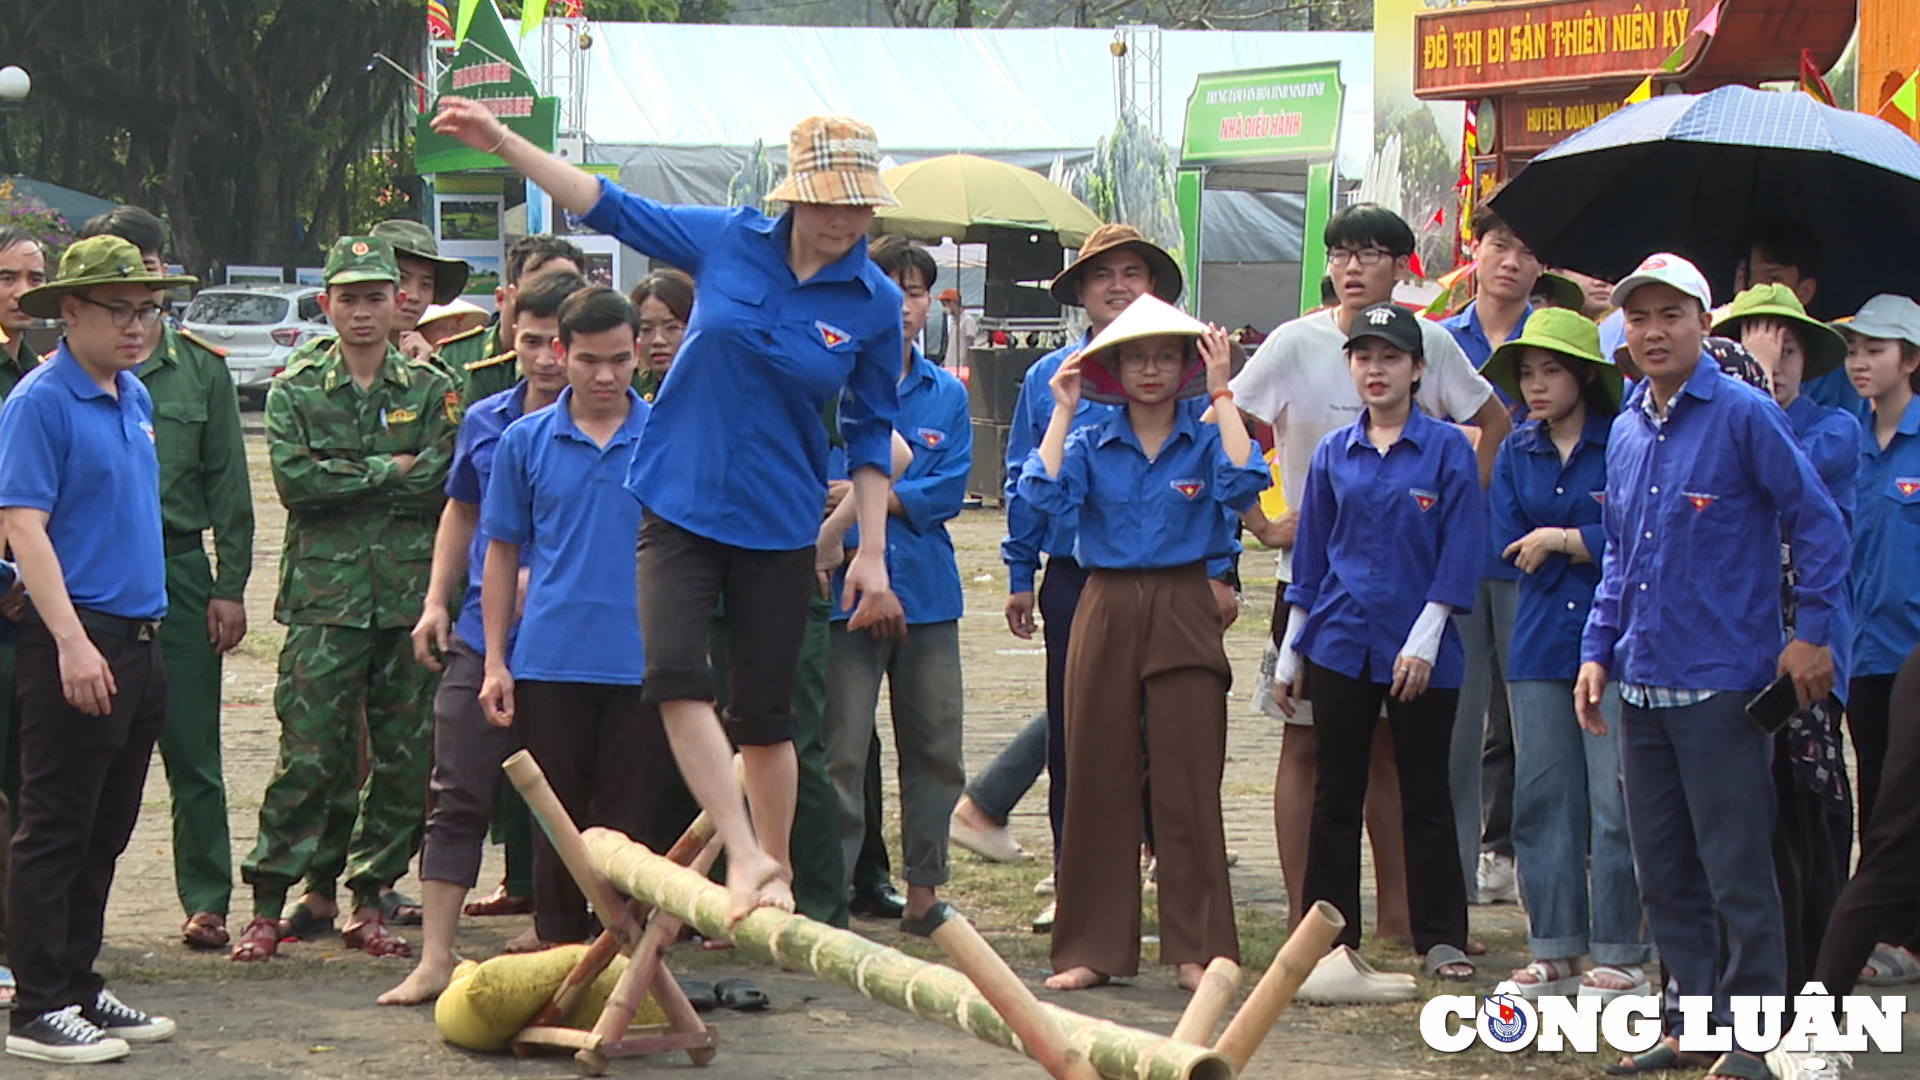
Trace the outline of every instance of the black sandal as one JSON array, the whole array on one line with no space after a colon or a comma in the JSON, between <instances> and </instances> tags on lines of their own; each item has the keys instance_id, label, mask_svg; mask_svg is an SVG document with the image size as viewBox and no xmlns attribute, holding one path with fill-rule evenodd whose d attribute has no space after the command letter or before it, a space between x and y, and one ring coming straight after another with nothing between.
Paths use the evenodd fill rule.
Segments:
<instances>
[{"instance_id":1,"label":"black sandal","mask_svg":"<svg viewBox=\"0 0 1920 1080\"><path fill-rule=\"evenodd\" d=\"M1650 1049L1629 1057L1625 1063L1603 1065L1603 1073L1613 1076L1634 1076L1671 1070L1699 1068L1703 1066L1694 1055L1683 1055L1669 1042L1663 1039Z\"/></svg>"},{"instance_id":2,"label":"black sandal","mask_svg":"<svg viewBox=\"0 0 1920 1080\"><path fill-rule=\"evenodd\" d=\"M1733 1080L1777 1080L1775 1074L1761 1059L1746 1054L1727 1052L1716 1059L1706 1074L1707 1078L1724 1077Z\"/></svg>"},{"instance_id":3,"label":"black sandal","mask_svg":"<svg viewBox=\"0 0 1920 1080\"><path fill-rule=\"evenodd\" d=\"M771 1005L768 995L746 978L734 977L717 981L713 988L716 1001L719 1006L737 1012L761 1011Z\"/></svg>"}]
</instances>

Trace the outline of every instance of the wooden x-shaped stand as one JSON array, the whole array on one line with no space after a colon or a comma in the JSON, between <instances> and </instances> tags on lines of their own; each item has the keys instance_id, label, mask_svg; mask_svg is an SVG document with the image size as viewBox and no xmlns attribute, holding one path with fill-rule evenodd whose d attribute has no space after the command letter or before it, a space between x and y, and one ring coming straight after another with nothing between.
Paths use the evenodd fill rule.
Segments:
<instances>
[{"instance_id":1,"label":"wooden x-shaped stand","mask_svg":"<svg viewBox=\"0 0 1920 1080\"><path fill-rule=\"evenodd\" d=\"M619 895L591 863L578 830L531 755L523 750L508 758L503 767L605 927L537 1016L512 1039L514 1054L525 1058L545 1046L572 1050L583 1075L604 1075L610 1059L684 1050L694 1065L708 1064L717 1053L718 1029L702 1021L663 960L664 953L679 935L683 923L672 915ZM629 960L592 1031L584 1031L557 1025L619 954ZM709 820L703 812L666 854L666 858L705 875L722 850ZM632 1021L649 989L667 1017L667 1024L633 1026Z\"/></svg>"}]
</instances>

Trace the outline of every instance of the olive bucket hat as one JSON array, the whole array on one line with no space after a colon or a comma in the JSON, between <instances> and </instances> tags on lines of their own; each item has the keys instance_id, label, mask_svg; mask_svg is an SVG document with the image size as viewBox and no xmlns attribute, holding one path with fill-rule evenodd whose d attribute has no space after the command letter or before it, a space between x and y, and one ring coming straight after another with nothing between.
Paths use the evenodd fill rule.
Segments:
<instances>
[{"instance_id":1,"label":"olive bucket hat","mask_svg":"<svg viewBox=\"0 0 1920 1080\"><path fill-rule=\"evenodd\" d=\"M1623 397L1624 377L1612 360L1601 353L1598 326L1577 311L1550 308L1535 311L1528 317L1520 336L1500 345L1481 368L1481 375L1505 393L1511 401L1520 401L1524 398L1519 379L1519 362L1527 348L1546 350L1565 360L1579 361L1594 366L1595 376L1610 390L1610 398L1617 408Z\"/></svg>"},{"instance_id":2,"label":"olive bucket hat","mask_svg":"<svg viewBox=\"0 0 1920 1080\"><path fill-rule=\"evenodd\" d=\"M58 275L54 280L20 295L18 305L24 312L37 318L58 318L60 297L97 287L121 284L142 284L157 290L198 283L197 277L151 272L145 265L140 251L131 243L117 236L103 235L78 241L68 247L61 258Z\"/></svg>"},{"instance_id":3,"label":"olive bucket hat","mask_svg":"<svg viewBox=\"0 0 1920 1080\"><path fill-rule=\"evenodd\" d=\"M1808 381L1837 369L1844 364L1847 353L1846 340L1830 326L1808 316L1798 296L1784 284L1771 283L1754 286L1736 295L1726 313L1713 325L1713 333L1739 340L1742 323L1749 319L1769 317L1796 326L1805 351L1802 381Z\"/></svg>"},{"instance_id":4,"label":"olive bucket hat","mask_svg":"<svg viewBox=\"0 0 1920 1080\"><path fill-rule=\"evenodd\" d=\"M430 303L445 305L464 293L470 272L470 266L461 259L440 256L434 234L421 222L404 219L391 219L377 224L369 231L371 235L390 242L397 256L410 256L433 264L435 268L435 289Z\"/></svg>"}]
</instances>

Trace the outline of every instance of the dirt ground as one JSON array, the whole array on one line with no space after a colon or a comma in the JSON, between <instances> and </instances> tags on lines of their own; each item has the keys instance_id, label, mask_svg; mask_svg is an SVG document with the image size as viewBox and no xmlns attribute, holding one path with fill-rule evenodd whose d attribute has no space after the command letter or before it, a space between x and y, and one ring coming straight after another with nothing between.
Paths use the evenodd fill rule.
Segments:
<instances>
[{"instance_id":1,"label":"dirt ground","mask_svg":"<svg viewBox=\"0 0 1920 1080\"><path fill-rule=\"evenodd\" d=\"M127 1080L252 1080L269 1077L435 1080L458 1077L558 1077L575 1075L566 1056L525 1061L467 1053L440 1042L429 1009L378 1008L372 999L406 972L405 962L373 960L328 941L286 947L271 964L242 966L182 948L172 880L167 788L156 760L138 830L121 866L110 906L103 968L123 998L180 1022L180 1035L170 1043L138 1049L112 1073ZM735 955L681 949L668 959L681 976L732 968L752 976L773 998L768 1013L709 1016L721 1029L721 1054L700 1075L719 1080L911 1076L934 1080L1044 1076L1032 1062L807 976L773 971ZM1418 1004L1364 1008L1290 1008L1244 1075L1261 1080L1363 1080L1376 1077L1583 1076L1595 1073L1599 1059L1570 1053L1497 1055L1479 1046L1456 1056L1429 1051L1419 1039ZM1233 876L1248 970L1243 996L1280 943L1286 912L1274 845L1270 799L1280 737L1276 724L1248 714L1248 701L1272 602L1272 560L1253 553L1242 566L1248 580L1243 615L1227 636L1236 673L1224 799L1228 845L1240 855ZM270 618L284 520L267 475L257 415L250 416L259 538L247 609L252 631L225 669L224 747L236 868L254 840L259 802L277 745L271 701L281 630ZM973 510L952 525L968 602L961 633L967 686L966 749L969 768L978 769L1042 704L1042 652L1008 635L1001 612L1006 582L997 552L1004 521L994 510ZM1016 836L1042 859L1013 867L990 864L956 850L950 895L1036 988L1046 965L1045 940L1026 931L1048 846L1044 775L1011 822ZM1066 1007L1163 1033L1171 1030L1185 1000L1148 945L1144 975L1123 985L1049 998ZM1474 907L1472 932L1493 950L1481 963L1481 992L1524 959L1525 921L1517 907ZM527 919L464 920L458 941L464 956L490 957ZM689 1068L681 1055L615 1062L612 1076L674 1075ZM1858 1062L1859 1077L1916 1077L1920 1069L1899 1054ZM931 959L926 944L902 937L888 924L856 922L855 929ZM0 1077L38 1079L73 1072L0 1057ZM1405 950L1370 942L1365 955L1384 968L1415 970ZM898 841L890 744L887 781L890 831ZM498 848L488 850L482 890L499 878ZM1920 1022L1908 1017L1904 1036L1920 1046ZM236 910L249 906L245 888L236 885Z\"/></svg>"}]
</instances>

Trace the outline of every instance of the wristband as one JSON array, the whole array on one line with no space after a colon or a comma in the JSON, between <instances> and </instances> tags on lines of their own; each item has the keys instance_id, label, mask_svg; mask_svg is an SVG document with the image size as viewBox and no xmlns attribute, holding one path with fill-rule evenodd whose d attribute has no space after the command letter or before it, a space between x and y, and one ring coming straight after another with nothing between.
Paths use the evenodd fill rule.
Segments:
<instances>
[{"instance_id":1,"label":"wristband","mask_svg":"<svg viewBox=\"0 0 1920 1080\"><path fill-rule=\"evenodd\" d=\"M503 134L500 140L491 148L485 152L489 155L497 156L497 152L502 148L511 134L511 129L505 129L503 126Z\"/></svg>"},{"instance_id":2,"label":"wristband","mask_svg":"<svg viewBox=\"0 0 1920 1080\"><path fill-rule=\"evenodd\" d=\"M1233 392L1229 389L1222 389L1212 391L1209 396L1210 403L1215 403L1223 398L1231 401L1234 397Z\"/></svg>"}]
</instances>

